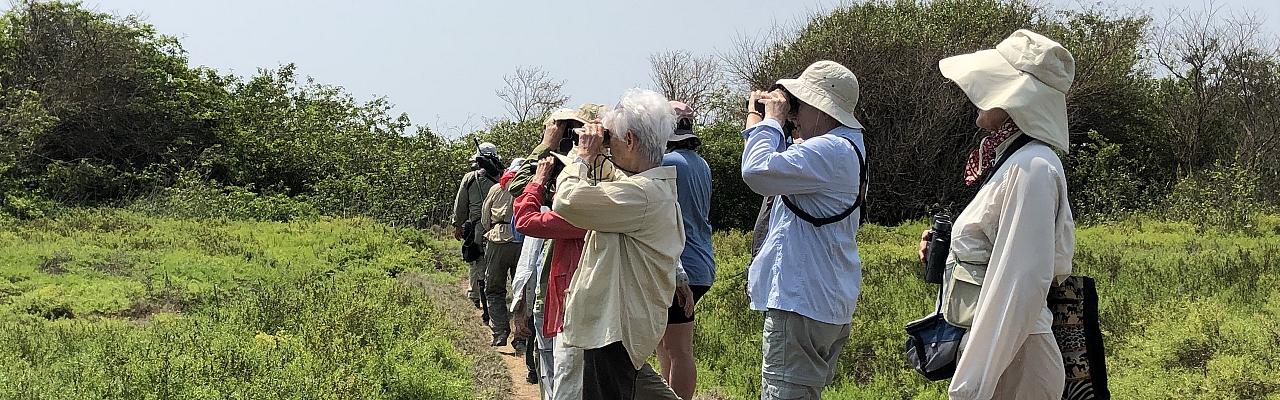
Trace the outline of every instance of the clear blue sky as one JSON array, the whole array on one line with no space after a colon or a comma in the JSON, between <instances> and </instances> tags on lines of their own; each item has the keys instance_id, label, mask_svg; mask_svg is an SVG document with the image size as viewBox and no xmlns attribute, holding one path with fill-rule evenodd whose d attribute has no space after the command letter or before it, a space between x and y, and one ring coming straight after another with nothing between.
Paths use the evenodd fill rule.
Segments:
<instances>
[{"instance_id":1,"label":"clear blue sky","mask_svg":"<svg viewBox=\"0 0 1280 400\"><path fill-rule=\"evenodd\" d=\"M438 132L452 134L461 129L482 129L485 119L506 115L494 91L502 86L502 76L522 65L539 66L565 82L572 104L587 101L611 103L628 87L649 86L648 55L673 48L704 54L729 50L739 35L757 35L777 24L792 26L812 13L842 3L829 0L673 0L635 1L490 1L469 0L433 1L330 1L231 0L221 1L123 0L85 0L86 6L105 12L139 15L165 33L179 37L193 64L209 66L228 74L251 75L259 68L295 62L301 75L314 77L320 82L342 86L362 100L385 95L416 124L428 125ZM1280 19L1280 1L1218 0L1217 4L1233 10L1250 7L1266 17L1273 33ZM1142 7L1162 12L1169 7L1204 8L1201 0L1114 0L1122 7ZM1061 7L1080 3L1074 0L1052 0Z\"/></svg>"}]
</instances>

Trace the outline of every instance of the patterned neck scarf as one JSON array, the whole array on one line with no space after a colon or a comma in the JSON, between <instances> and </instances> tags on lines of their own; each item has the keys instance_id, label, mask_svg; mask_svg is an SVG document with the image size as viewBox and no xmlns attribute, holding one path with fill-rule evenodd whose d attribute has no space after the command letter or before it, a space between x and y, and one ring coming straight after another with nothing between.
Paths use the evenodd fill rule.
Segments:
<instances>
[{"instance_id":1,"label":"patterned neck scarf","mask_svg":"<svg viewBox=\"0 0 1280 400\"><path fill-rule=\"evenodd\" d=\"M983 175L992 164L994 160L996 150L1001 144L1020 133L1020 130L1011 119L998 130L984 138L979 146L971 152L966 163L964 181L967 186L971 186L980 181Z\"/></svg>"}]
</instances>

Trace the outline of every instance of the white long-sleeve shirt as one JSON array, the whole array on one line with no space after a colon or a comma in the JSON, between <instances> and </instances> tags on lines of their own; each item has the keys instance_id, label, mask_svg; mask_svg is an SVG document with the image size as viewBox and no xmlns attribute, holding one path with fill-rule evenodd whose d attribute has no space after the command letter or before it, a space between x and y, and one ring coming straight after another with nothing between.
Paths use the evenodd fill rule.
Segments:
<instances>
[{"instance_id":1,"label":"white long-sleeve shirt","mask_svg":"<svg viewBox=\"0 0 1280 400\"><path fill-rule=\"evenodd\" d=\"M978 192L975 198L955 220L952 233L952 256L957 261L988 265L967 343L949 389L951 400L990 399L1001 376L1029 335L1051 333L1052 315L1046 305L1046 296L1055 277L1070 275L1074 241L1074 223L1067 196L1067 186L1061 161L1051 148L1039 141L1032 141L1012 155L1000 169L993 171L992 180Z\"/></svg>"}]
</instances>

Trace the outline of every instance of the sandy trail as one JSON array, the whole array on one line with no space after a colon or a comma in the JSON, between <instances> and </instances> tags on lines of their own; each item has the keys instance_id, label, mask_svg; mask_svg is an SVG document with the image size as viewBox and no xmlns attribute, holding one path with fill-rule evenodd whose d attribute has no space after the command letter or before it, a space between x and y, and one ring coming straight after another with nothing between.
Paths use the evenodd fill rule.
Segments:
<instances>
[{"instance_id":1,"label":"sandy trail","mask_svg":"<svg viewBox=\"0 0 1280 400\"><path fill-rule=\"evenodd\" d=\"M525 365L524 354L522 353L517 354L508 342L507 346L493 348L501 357L510 378L512 385L512 395L511 399L520 400L539 400L539 387L535 384L530 384L526 381L528 371ZM481 316L483 311L476 309L472 309L475 323L482 324ZM465 279L462 286L465 293L467 283Z\"/></svg>"}]
</instances>

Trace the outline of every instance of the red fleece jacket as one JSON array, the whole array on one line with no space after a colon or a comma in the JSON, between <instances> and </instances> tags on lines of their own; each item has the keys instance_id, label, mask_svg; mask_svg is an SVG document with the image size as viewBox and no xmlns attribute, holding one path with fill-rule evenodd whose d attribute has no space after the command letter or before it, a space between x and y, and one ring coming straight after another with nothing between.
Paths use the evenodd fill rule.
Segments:
<instances>
[{"instance_id":1,"label":"red fleece jacket","mask_svg":"<svg viewBox=\"0 0 1280 400\"><path fill-rule=\"evenodd\" d=\"M566 292L573 274L577 269L583 248L586 231L570 224L553 211L542 212L541 208L544 203L543 185L531 182L525 186L523 193L513 200L513 212L515 216L515 229L527 236L552 240L550 269L546 283L547 291L543 306L544 322L543 333L544 337L554 337L562 330L563 324Z\"/></svg>"}]
</instances>

